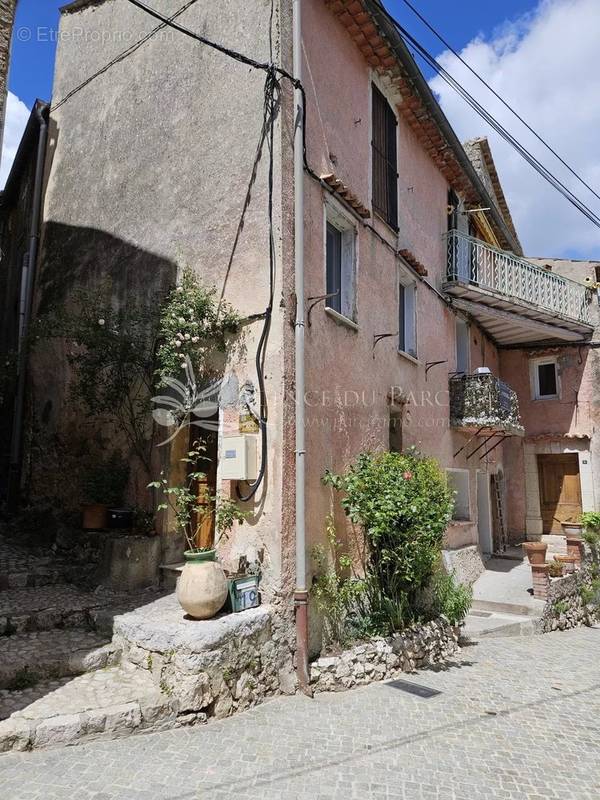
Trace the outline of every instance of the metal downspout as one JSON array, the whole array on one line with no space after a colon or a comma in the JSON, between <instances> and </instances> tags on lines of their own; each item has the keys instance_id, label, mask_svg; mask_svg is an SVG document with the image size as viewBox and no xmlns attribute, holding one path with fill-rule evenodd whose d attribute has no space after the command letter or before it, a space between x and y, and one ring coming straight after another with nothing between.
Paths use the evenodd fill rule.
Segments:
<instances>
[{"instance_id":1,"label":"metal downspout","mask_svg":"<svg viewBox=\"0 0 600 800\"><path fill-rule=\"evenodd\" d=\"M48 123L46 116L50 107L46 104L36 106L35 112L40 126L38 143L30 228L30 240L27 259L22 271L22 296L24 300L20 329L18 360L18 375L13 418L9 472L8 495L9 506L14 508L18 504L20 492L24 408L27 367L27 337L31 314L39 244L43 186L48 129Z\"/></svg>"},{"instance_id":2,"label":"metal downspout","mask_svg":"<svg viewBox=\"0 0 600 800\"><path fill-rule=\"evenodd\" d=\"M294 597L296 628L296 667L299 686L306 693L310 695L308 669L308 597L306 573L305 494L305 354L304 339L305 335L304 268L304 152L303 129L304 106L302 93L299 87L294 88L295 121L294 138L294 214L295 248L294 252L296 309L295 332L295 487L295 519L296 583ZM293 0L293 76L296 81L302 80L301 0Z\"/></svg>"}]
</instances>

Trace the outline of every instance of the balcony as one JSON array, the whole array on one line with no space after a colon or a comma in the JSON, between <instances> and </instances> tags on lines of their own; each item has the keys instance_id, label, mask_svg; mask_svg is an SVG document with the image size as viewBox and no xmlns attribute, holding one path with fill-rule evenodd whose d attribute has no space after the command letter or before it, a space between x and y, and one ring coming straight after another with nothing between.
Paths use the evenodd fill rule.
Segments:
<instances>
[{"instance_id":1,"label":"balcony","mask_svg":"<svg viewBox=\"0 0 600 800\"><path fill-rule=\"evenodd\" d=\"M556 340L579 342L590 338L593 330L590 312L592 293L584 286L536 266L521 258L495 248L479 240L454 230L447 233L448 270L443 290L454 298L453 304L472 315L496 343L504 345L534 343Z\"/></svg>"},{"instance_id":2,"label":"balcony","mask_svg":"<svg viewBox=\"0 0 600 800\"><path fill-rule=\"evenodd\" d=\"M452 378L449 383L450 403L450 426L465 433L480 434L502 434L508 436L522 436L524 432L520 417L517 395L508 385L491 374L483 374L465 375Z\"/></svg>"}]
</instances>

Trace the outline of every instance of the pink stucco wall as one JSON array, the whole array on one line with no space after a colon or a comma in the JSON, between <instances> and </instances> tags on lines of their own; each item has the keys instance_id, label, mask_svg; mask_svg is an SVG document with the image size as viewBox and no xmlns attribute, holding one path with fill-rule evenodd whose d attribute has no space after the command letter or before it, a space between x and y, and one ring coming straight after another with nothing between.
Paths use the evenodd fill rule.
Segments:
<instances>
[{"instance_id":1,"label":"pink stucco wall","mask_svg":"<svg viewBox=\"0 0 600 800\"><path fill-rule=\"evenodd\" d=\"M326 515L334 508L333 499L320 482L326 468L341 472L361 451L388 448L389 394L408 394L402 446L417 445L424 453L436 456L444 467L470 468L472 522L452 525L447 538L451 548L477 542L475 470L489 467L475 459L469 464L462 453L456 460L452 456L465 442L465 436L448 429L448 373L456 369L454 314L437 293L423 282L417 285L417 363L398 353L396 337L384 339L373 349L373 336L397 331L398 265L393 249L408 249L428 270L427 282L439 288L446 268L445 234L447 227L447 182L401 116L398 127L399 207L399 237L377 218L368 220L393 248L389 248L357 219L357 330L329 316L322 302L314 308L306 334L307 438L307 529L310 543L322 539ZM308 0L303 9L304 68L307 102L308 161L318 174L334 172L365 205L370 208L370 138L371 72L360 51L320 0ZM305 177L306 208L305 241L307 297L325 295L324 206L327 194L314 179ZM494 346L474 327L471 331L472 369L485 363L498 375L498 359ZM424 364L435 361L446 362L433 367L426 377ZM500 447L492 456L500 459Z\"/></svg>"},{"instance_id":2,"label":"pink stucco wall","mask_svg":"<svg viewBox=\"0 0 600 800\"><path fill-rule=\"evenodd\" d=\"M559 439L566 437L572 441L593 435L598 415L594 393L595 370L594 359L590 350L585 347L564 347L559 349L519 350L502 351L500 362L501 375L517 393L521 415L526 433L525 442L541 437ZM525 493L523 439L509 443L506 448L506 463L508 479L508 488L511 500L508 506L508 522L512 537L519 539L526 530L526 497ZM557 399L534 400L531 382L531 362L537 358L555 355L557 359L560 395Z\"/></svg>"}]
</instances>

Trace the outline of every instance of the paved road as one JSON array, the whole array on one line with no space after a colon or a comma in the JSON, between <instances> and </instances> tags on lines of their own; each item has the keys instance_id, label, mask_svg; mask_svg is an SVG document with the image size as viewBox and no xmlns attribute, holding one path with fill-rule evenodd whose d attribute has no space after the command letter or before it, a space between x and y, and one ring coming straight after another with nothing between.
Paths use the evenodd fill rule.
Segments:
<instances>
[{"instance_id":1,"label":"paved road","mask_svg":"<svg viewBox=\"0 0 600 800\"><path fill-rule=\"evenodd\" d=\"M499 800L598 800L600 796L600 629L582 629L530 638L494 640L462 650L461 660L446 671L418 673L408 679L441 692L430 698L416 697L389 685L379 684L340 694L321 695L312 701L304 697L281 698L233 718L204 726L44 752L0 756L0 799L5 800L185 800L253 797L262 800Z\"/></svg>"}]
</instances>

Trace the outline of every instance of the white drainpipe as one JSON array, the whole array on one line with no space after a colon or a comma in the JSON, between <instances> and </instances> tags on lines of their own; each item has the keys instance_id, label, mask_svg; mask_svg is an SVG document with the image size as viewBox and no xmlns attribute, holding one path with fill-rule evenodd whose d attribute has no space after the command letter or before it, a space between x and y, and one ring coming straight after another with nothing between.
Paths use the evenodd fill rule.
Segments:
<instances>
[{"instance_id":1,"label":"white drainpipe","mask_svg":"<svg viewBox=\"0 0 600 800\"><path fill-rule=\"evenodd\" d=\"M295 506L296 528L296 585L294 594L297 642L296 657L298 682L303 691L309 693L308 663L308 597L306 573L305 492L305 365L304 238L304 160L303 117L305 112L302 91L295 87L294 92L295 124L294 147L294 175L295 285L296 307L295 336L295 387L296 403L295 408L296 464ZM301 0L293 0L293 76L298 81L302 80Z\"/></svg>"}]
</instances>

